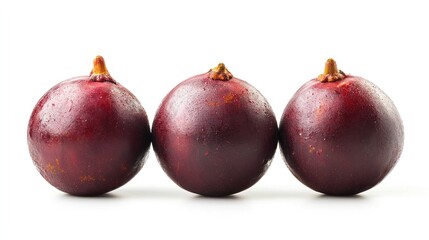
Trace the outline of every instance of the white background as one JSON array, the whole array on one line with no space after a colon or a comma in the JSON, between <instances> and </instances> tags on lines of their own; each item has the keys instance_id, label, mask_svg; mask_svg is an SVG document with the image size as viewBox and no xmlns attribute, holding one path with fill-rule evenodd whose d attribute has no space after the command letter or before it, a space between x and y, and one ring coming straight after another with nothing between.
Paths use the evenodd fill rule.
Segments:
<instances>
[{"instance_id":1,"label":"white background","mask_svg":"<svg viewBox=\"0 0 429 240\"><path fill-rule=\"evenodd\" d=\"M429 39L428 35L429 11L425 1L313 1L204 1L98 1L13 1L0 2L1 31L0 36L1 158L0 239L110 239L261 239L304 239L308 238L353 239L386 239L394 237L400 239L428 239L429 190L428 99ZM91 72L93 58L99 54L103 55L112 76L136 95L146 110L151 122L162 99L175 85L189 77L205 72L222 61L235 76L251 83L269 100L278 120L291 96L302 84L321 73L326 59L332 56L343 71L366 78L382 88L394 101L403 119L406 137L404 151L397 165L381 184L355 197L341 198L323 196L305 187L290 174L278 150L267 174L253 187L230 198L216 199L199 197L177 187L162 171L152 150L145 166L133 180L121 188L101 197L91 198L73 197L56 190L43 179L33 165L27 149L26 133L29 116L38 99L51 87L62 80Z\"/></svg>"}]
</instances>

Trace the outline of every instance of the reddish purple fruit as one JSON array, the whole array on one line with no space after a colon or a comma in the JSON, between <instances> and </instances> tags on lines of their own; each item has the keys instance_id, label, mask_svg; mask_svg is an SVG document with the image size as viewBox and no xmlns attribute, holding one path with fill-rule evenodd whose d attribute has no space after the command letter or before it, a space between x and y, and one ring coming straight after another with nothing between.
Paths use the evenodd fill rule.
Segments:
<instances>
[{"instance_id":1,"label":"reddish purple fruit","mask_svg":"<svg viewBox=\"0 0 429 240\"><path fill-rule=\"evenodd\" d=\"M252 186L263 176L270 164L276 149L278 140L278 127L273 111L265 98L256 89L246 82L236 78L227 70L223 64L219 65L207 73L195 76L179 84L165 97L156 114L153 124L153 146L162 167L171 179L183 188L191 192L207 196L225 196L242 191Z\"/></svg>"},{"instance_id":2,"label":"reddish purple fruit","mask_svg":"<svg viewBox=\"0 0 429 240\"><path fill-rule=\"evenodd\" d=\"M368 190L380 182L392 169L401 155L404 139L404 132L402 122L398 112L390 98L381 90L371 82L362 78L345 74L338 70L334 60L328 59L325 68L325 72L316 79L310 80L297 91L285 108L280 124L280 146L287 165L294 175L304 184L316 191L331 195L352 195Z\"/></svg>"},{"instance_id":3,"label":"reddish purple fruit","mask_svg":"<svg viewBox=\"0 0 429 240\"><path fill-rule=\"evenodd\" d=\"M146 112L133 94L114 80L107 71L102 56L97 56L94 61L94 68L89 76L76 77L62 82L50 89L39 101L33 111L29 122L27 135L29 150L34 163L41 174L49 183L60 190L73 195L96 195L105 193L115 189L126 183L137 174L145 162L150 144L150 128Z\"/></svg>"}]
</instances>

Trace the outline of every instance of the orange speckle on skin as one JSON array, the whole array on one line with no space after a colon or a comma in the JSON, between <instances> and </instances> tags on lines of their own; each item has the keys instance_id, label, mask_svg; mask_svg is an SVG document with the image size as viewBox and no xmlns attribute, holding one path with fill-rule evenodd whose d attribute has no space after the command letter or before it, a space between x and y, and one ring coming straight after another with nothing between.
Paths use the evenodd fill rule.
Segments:
<instances>
[{"instance_id":1,"label":"orange speckle on skin","mask_svg":"<svg viewBox=\"0 0 429 240\"><path fill-rule=\"evenodd\" d=\"M56 170L55 166L49 163L48 163L45 169L46 169L46 171L51 173L56 174Z\"/></svg>"},{"instance_id":2,"label":"orange speckle on skin","mask_svg":"<svg viewBox=\"0 0 429 240\"><path fill-rule=\"evenodd\" d=\"M96 179L92 176L88 175L86 176L80 176L79 180L82 182L94 182Z\"/></svg>"},{"instance_id":3,"label":"orange speckle on skin","mask_svg":"<svg viewBox=\"0 0 429 240\"><path fill-rule=\"evenodd\" d=\"M314 153L320 156L323 152L323 149L320 148L316 149L317 148L311 145L309 147L309 153Z\"/></svg>"},{"instance_id":4,"label":"orange speckle on skin","mask_svg":"<svg viewBox=\"0 0 429 240\"><path fill-rule=\"evenodd\" d=\"M59 159L55 159L55 164L49 163L47 165L45 169L48 172L52 174L63 173L64 173L64 171L61 167L60 164Z\"/></svg>"},{"instance_id":5,"label":"orange speckle on skin","mask_svg":"<svg viewBox=\"0 0 429 240\"><path fill-rule=\"evenodd\" d=\"M324 117L326 115L324 107L321 105L319 105L316 110L315 113L316 117Z\"/></svg>"},{"instance_id":6,"label":"orange speckle on skin","mask_svg":"<svg viewBox=\"0 0 429 240\"><path fill-rule=\"evenodd\" d=\"M231 93L228 94L223 97L225 103L230 103L234 100L235 96L235 94Z\"/></svg>"},{"instance_id":7,"label":"orange speckle on skin","mask_svg":"<svg viewBox=\"0 0 429 240\"><path fill-rule=\"evenodd\" d=\"M209 104L207 105L215 107L221 105L217 102L215 101L211 101L207 103Z\"/></svg>"}]
</instances>

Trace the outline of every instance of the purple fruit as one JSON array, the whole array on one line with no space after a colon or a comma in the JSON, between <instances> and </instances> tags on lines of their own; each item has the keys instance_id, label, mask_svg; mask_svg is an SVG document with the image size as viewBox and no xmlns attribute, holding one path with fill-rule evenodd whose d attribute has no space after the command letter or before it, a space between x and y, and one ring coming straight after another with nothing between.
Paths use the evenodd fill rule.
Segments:
<instances>
[{"instance_id":1,"label":"purple fruit","mask_svg":"<svg viewBox=\"0 0 429 240\"><path fill-rule=\"evenodd\" d=\"M240 192L252 186L264 175L270 164L277 146L278 127L273 111L265 98L256 89L246 82L236 78L227 70L223 64L219 64L219 66L206 73L192 77L176 86L163 100L156 114L153 124L153 146L162 167L171 179L184 189L197 194L209 196L224 196Z\"/></svg>"},{"instance_id":2,"label":"purple fruit","mask_svg":"<svg viewBox=\"0 0 429 240\"><path fill-rule=\"evenodd\" d=\"M29 122L27 135L29 150L34 163L41 174L49 183L60 190L73 195L96 195L105 193L120 187L134 177L142 167L146 159L151 140L149 123L145 111L135 96L129 91L114 80L107 71L104 61L101 56L97 56L94 61L94 69L89 76L76 77L59 83L48 91L39 101L33 111Z\"/></svg>"},{"instance_id":3,"label":"purple fruit","mask_svg":"<svg viewBox=\"0 0 429 240\"><path fill-rule=\"evenodd\" d=\"M338 70L334 60L328 59L325 68L325 72L317 78L311 80L302 86L295 94L286 107L280 122L280 147L287 165L295 177L304 184L316 191L331 195L352 195L368 190L380 182L392 169L401 155L404 139L404 132L402 122L398 112L391 99L380 89L371 82L360 77L345 74Z\"/></svg>"}]
</instances>

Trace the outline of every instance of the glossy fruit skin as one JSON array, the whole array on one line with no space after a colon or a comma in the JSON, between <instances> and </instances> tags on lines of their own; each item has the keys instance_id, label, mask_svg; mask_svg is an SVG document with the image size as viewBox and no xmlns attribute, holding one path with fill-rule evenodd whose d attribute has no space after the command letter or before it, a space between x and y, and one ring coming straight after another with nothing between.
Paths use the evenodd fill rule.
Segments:
<instances>
[{"instance_id":1,"label":"glossy fruit skin","mask_svg":"<svg viewBox=\"0 0 429 240\"><path fill-rule=\"evenodd\" d=\"M252 186L264 175L270 164L276 149L278 141L278 127L273 111L265 98L256 89L246 82L236 78L226 81L212 80L207 73L196 76L184 81L177 86L165 97L157 111L152 127L154 150L163 169L174 182L186 190L201 195L217 197L225 196L240 192Z\"/></svg>"},{"instance_id":2,"label":"glossy fruit skin","mask_svg":"<svg viewBox=\"0 0 429 240\"><path fill-rule=\"evenodd\" d=\"M398 112L390 98L381 90L371 82L360 77L346 76L345 79L334 82L321 82L316 79L309 81L298 90L287 105L280 121L280 148L287 165L295 177L304 184L316 191L330 195L353 195L368 190L380 182L392 169L401 155L404 139L404 132L402 122Z\"/></svg>"},{"instance_id":3,"label":"glossy fruit skin","mask_svg":"<svg viewBox=\"0 0 429 240\"><path fill-rule=\"evenodd\" d=\"M147 157L151 139L149 122L145 111L135 96L129 91L118 83L91 81L89 76L82 76L63 81L52 88L40 99L32 112L28 126L27 138L30 154L34 163L41 174L49 183L60 190L70 194L83 196L103 194L122 186L136 175L142 167Z\"/></svg>"}]
</instances>

